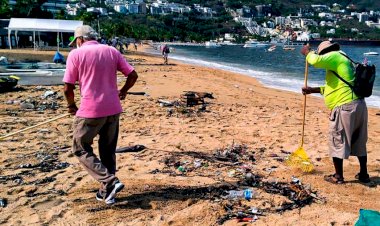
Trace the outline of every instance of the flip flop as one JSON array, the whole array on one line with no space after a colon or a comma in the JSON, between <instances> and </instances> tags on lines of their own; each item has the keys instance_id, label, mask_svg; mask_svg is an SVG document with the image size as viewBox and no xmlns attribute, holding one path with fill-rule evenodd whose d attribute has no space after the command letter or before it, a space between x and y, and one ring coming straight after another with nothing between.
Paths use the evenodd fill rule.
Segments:
<instances>
[{"instance_id":1,"label":"flip flop","mask_svg":"<svg viewBox=\"0 0 380 226\"><path fill-rule=\"evenodd\" d=\"M355 179L357 179L361 182L363 183L367 183L371 182L371 181L368 174L363 175L359 173L355 175Z\"/></svg>"},{"instance_id":2,"label":"flip flop","mask_svg":"<svg viewBox=\"0 0 380 226\"><path fill-rule=\"evenodd\" d=\"M339 180L336 176L336 174L332 174L330 175L324 176L324 180L330 183L335 184L342 184L344 183L344 179L343 178L339 178Z\"/></svg>"}]
</instances>

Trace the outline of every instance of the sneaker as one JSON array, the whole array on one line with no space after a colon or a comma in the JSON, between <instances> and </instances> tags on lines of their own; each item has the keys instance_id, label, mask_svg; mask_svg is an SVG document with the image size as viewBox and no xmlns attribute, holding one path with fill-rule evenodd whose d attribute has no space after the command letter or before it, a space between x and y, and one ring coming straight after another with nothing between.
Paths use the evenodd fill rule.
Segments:
<instances>
[{"instance_id":1,"label":"sneaker","mask_svg":"<svg viewBox=\"0 0 380 226\"><path fill-rule=\"evenodd\" d=\"M113 183L113 185L112 185L107 188L107 192L105 196L105 201L108 205L108 202L112 202L112 198L114 203L115 202L114 197L115 199L116 194L121 191L124 187L124 183L123 185L117 178Z\"/></svg>"},{"instance_id":2,"label":"sneaker","mask_svg":"<svg viewBox=\"0 0 380 226\"><path fill-rule=\"evenodd\" d=\"M113 198L107 201L104 200L104 196L101 195L99 191L96 193L96 200L101 201L106 201L104 202L108 205L114 204L116 202L115 199L116 198Z\"/></svg>"},{"instance_id":3,"label":"sneaker","mask_svg":"<svg viewBox=\"0 0 380 226\"><path fill-rule=\"evenodd\" d=\"M101 195L99 191L96 193L96 200L101 201L105 200L104 199L104 196Z\"/></svg>"}]
</instances>

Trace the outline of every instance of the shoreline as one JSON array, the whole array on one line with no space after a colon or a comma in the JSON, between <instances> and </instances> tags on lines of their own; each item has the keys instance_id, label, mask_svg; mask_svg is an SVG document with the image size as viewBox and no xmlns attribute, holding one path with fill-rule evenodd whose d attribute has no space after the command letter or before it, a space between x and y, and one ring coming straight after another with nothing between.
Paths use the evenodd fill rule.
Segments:
<instances>
[{"instance_id":1,"label":"shoreline","mask_svg":"<svg viewBox=\"0 0 380 226\"><path fill-rule=\"evenodd\" d=\"M190 58L187 59L183 57L171 57L169 53L169 61L174 60L186 64L197 66L205 67L213 69L226 71L246 76L254 79L260 83L263 86L270 89L274 89L282 91L291 92L297 94L301 94L301 91L296 90L293 88L266 84L262 81L244 70L240 70L240 71L233 67L229 66L216 62L197 60ZM160 53L151 46L149 46L142 49L142 53L143 52L152 56L160 57ZM371 108L380 110L380 100L370 100L368 104L368 98L366 98L368 107ZM311 95L311 96L319 98L323 100L323 96L316 94ZM299 88L300 90L303 83L303 81ZM157 52L158 53L154 53L154 51ZM376 96L378 99L380 97ZM266 73L268 72L263 72Z\"/></svg>"}]
</instances>

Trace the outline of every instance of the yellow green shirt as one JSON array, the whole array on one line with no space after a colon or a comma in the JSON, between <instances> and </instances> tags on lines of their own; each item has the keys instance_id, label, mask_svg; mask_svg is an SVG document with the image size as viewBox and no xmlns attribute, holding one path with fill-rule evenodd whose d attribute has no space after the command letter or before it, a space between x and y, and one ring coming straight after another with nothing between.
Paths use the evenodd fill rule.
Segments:
<instances>
[{"instance_id":1,"label":"yellow green shirt","mask_svg":"<svg viewBox=\"0 0 380 226\"><path fill-rule=\"evenodd\" d=\"M342 78L351 84L353 84L354 76L354 71L350 60L348 59L338 51L334 51L321 55L316 54L315 52L310 52L306 58L307 62L317 68L321 68L326 69L325 86L320 87L321 93L324 97L325 105L331 110L335 108L344 104L352 102L354 100L359 99L348 85L339 79L332 71L334 71L339 74Z\"/></svg>"}]
</instances>

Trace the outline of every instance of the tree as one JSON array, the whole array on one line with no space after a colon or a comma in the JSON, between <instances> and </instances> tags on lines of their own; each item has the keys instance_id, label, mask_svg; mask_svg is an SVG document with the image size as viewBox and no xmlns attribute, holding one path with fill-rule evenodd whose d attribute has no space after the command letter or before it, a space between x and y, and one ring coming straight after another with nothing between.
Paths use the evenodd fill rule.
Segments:
<instances>
[{"instance_id":1,"label":"tree","mask_svg":"<svg viewBox=\"0 0 380 226\"><path fill-rule=\"evenodd\" d=\"M39 18L53 18L53 15L49 12L45 10L42 9L42 5L48 0L17 0L14 9L13 15L17 17Z\"/></svg>"},{"instance_id":2,"label":"tree","mask_svg":"<svg viewBox=\"0 0 380 226\"><path fill-rule=\"evenodd\" d=\"M9 5L9 1L7 0L0 0L0 18L10 18L11 13Z\"/></svg>"}]
</instances>

